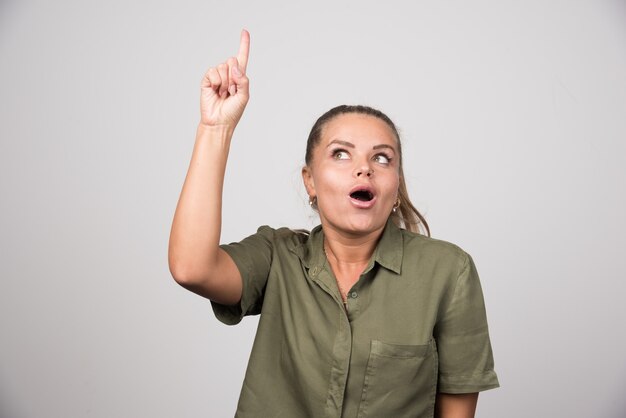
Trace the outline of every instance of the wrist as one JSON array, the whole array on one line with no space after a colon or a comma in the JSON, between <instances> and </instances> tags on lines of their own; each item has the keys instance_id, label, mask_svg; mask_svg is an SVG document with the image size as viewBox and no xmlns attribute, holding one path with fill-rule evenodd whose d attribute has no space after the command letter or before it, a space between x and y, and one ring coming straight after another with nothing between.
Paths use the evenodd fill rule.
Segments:
<instances>
[{"instance_id":1,"label":"wrist","mask_svg":"<svg viewBox=\"0 0 626 418\"><path fill-rule=\"evenodd\" d=\"M234 130L235 126L225 125L208 125L201 122L198 126L196 135L196 139L204 138L209 139L216 141L223 142L229 142L232 137Z\"/></svg>"}]
</instances>

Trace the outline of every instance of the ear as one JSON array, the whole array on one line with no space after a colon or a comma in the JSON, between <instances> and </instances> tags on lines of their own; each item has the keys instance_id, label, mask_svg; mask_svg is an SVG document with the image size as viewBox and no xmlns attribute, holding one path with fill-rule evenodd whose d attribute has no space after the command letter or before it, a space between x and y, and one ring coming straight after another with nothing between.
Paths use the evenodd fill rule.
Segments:
<instances>
[{"instance_id":1,"label":"ear","mask_svg":"<svg viewBox=\"0 0 626 418\"><path fill-rule=\"evenodd\" d=\"M308 166L304 166L301 172L304 185L306 190L309 197L312 198L316 196L315 185L314 187L314 182L311 170Z\"/></svg>"}]
</instances>

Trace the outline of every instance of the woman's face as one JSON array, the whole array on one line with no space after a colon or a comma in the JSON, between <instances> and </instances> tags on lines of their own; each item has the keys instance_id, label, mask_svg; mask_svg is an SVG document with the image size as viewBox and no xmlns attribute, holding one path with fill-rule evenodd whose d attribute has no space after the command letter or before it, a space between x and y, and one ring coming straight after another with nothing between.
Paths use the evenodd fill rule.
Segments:
<instances>
[{"instance_id":1,"label":"woman's face","mask_svg":"<svg viewBox=\"0 0 626 418\"><path fill-rule=\"evenodd\" d=\"M399 183L399 157L396 138L385 122L373 116L353 113L336 116L323 128L320 141L314 150L311 164L303 169L302 173L307 193L311 198L316 197L319 214L323 227L346 235L359 235L375 232L383 228L397 199Z\"/></svg>"}]
</instances>

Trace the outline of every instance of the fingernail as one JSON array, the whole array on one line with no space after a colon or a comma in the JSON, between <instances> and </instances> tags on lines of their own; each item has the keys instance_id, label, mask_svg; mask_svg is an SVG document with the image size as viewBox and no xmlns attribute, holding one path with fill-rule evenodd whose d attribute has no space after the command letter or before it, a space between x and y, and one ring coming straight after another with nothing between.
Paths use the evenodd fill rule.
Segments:
<instances>
[{"instance_id":1,"label":"fingernail","mask_svg":"<svg viewBox=\"0 0 626 418\"><path fill-rule=\"evenodd\" d=\"M234 65L232 68L233 74L239 77L240 76L242 75L241 71L238 66L239 65Z\"/></svg>"},{"instance_id":2,"label":"fingernail","mask_svg":"<svg viewBox=\"0 0 626 418\"><path fill-rule=\"evenodd\" d=\"M229 94L232 96L236 94L236 85L231 85L228 90Z\"/></svg>"}]
</instances>

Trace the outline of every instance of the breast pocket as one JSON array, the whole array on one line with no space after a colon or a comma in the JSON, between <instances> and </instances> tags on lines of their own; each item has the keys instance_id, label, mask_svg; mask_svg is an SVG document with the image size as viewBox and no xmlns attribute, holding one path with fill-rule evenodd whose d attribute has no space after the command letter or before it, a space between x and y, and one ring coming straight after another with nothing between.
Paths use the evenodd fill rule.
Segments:
<instances>
[{"instance_id":1,"label":"breast pocket","mask_svg":"<svg viewBox=\"0 0 626 418\"><path fill-rule=\"evenodd\" d=\"M372 339L366 371L361 401L359 407L358 418L378 418L429 417L433 416L436 392L438 360L435 341L431 340L428 344L420 345L405 345L391 344Z\"/></svg>"}]
</instances>

